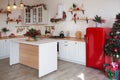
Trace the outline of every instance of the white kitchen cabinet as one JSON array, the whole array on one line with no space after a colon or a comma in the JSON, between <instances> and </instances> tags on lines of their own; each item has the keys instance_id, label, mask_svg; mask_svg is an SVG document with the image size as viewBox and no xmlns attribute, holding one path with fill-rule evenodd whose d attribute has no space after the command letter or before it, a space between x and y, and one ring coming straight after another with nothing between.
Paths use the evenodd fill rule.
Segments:
<instances>
[{"instance_id":1,"label":"white kitchen cabinet","mask_svg":"<svg viewBox=\"0 0 120 80\"><path fill-rule=\"evenodd\" d=\"M9 41L11 40L7 39L2 39L4 40L0 40L0 59L7 58L9 57L10 47Z\"/></svg>"},{"instance_id":2,"label":"white kitchen cabinet","mask_svg":"<svg viewBox=\"0 0 120 80\"><path fill-rule=\"evenodd\" d=\"M73 52L73 45L72 47L73 43L71 41L63 40L59 42L59 58L65 59L69 59L73 56L72 55L71 53Z\"/></svg>"},{"instance_id":3,"label":"white kitchen cabinet","mask_svg":"<svg viewBox=\"0 0 120 80\"><path fill-rule=\"evenodd\" d=\"M6 39L5 42L4 47L5 45L4 49L5 47L5 53L8 58L10 54L10 39Z\"/></svg>"},{"instance_id":4,"label":"white kitchen cabinet","mask_svg":"<svg viewBox=\"0 0 120 80\"><path fill-rule=\"evenodd\" d=\"M80 64L86 65L86 55L85 42L75 42L75 55L74 56L76 57L75 60L77 63L82 63Z\"/></svg>"},{"instance_id":5,"label":"white kitchen cabinet","mask_svg":"<svg viewBox=\"0 0 120 80\"><path fill-rule=\"evenodd\" d=\"M59 57L60 59L68 61L77 63L85 65L86 63L86 57L85 46L85 42L74 41L62 40L63 41L59 41Z\"/></svg>"},{"instance_id":6,"label":"white kitchen cabinet","mask_svg":"<svg viewBox=\"0 0 120 80\"><path fill-rule=\"evenodd\" d=\"M4 58L4 40L0 40L0 59Z\"/></svg>"},{"instance_id":7,"label":"white kitchen cabinet","mask_svg":"<svg viewBox=\"0 0 120 80\"><path fill-rule=\"evenodd\" d=\"M31 7L25 7L24 12L24 23L27 24L47 24L47 10L44 10L43 6L38 6L40 7L35 7L29 8Z\"/></svg>"},{"instance_id":8,"label":"white kitchen cabinet","mask_svg":"<svg viewBox=\"0 0 120 80\"><path fill-rule=\"evenodd\" d=\"M67 41L59 41L59 58L62 58L65 59L63 58L67 59L67 48L68 44Z\"/></svg>"},{"instance_id":9,"label":"white kitchen cabinet","mask_svg":"<svg viewBox=\"0 0 120 80\"><path fill-rule=\"evenodd\" d=\"M16 39L14 39L10 41L10 65L17 64L15 63L19 63L19 43L14 40L18 40Z\"/></svg>"}]
</instances>

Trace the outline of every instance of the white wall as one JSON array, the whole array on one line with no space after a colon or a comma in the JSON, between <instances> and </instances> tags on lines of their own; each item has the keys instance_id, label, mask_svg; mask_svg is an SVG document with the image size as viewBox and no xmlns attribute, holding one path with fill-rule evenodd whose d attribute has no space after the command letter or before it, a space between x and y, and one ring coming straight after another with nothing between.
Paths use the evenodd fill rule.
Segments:
<instances>
[{"instance_id":1,"label":"white wall","mask_svg":"<svg viewBox=\"0 0 120 80\"><path fill-rule=\"evenodd\" d=\"M119 10L120 8L120 0L23 0L25 4L30 5L37 4L41 2L43 2L47 4L48 12L48 16L49 16L48 20L50 21L50 18L54 17L57 12L57 6L58 4L62 4L63 6L63 10L67 13L67 17L66 21L55 23L48 22L47 26L48 25L54 25L55 27L55 34L58 35L61 30L66 31L64 32L69 31L70 31L70 36L74 37L75 36L75 32L79 30L80 32L81 30L84 36L85 32L85 31L88 26L95 26L95 23L93 21L89 21L88 25L86 22L87 21L78 21L75 25L74 21L71 20L72 16L70 12L69 13L70 6L71 8L73 3L74 3L78 5L79 6L81 6L82 2L84 5L84 7L86 11L85 10L85 15L89 18L93 18L96 14L102 16L105 20L106 18L106 23L101 26L105 26L112 27L112 23L113 24L115 19L115 15L120 12ZM6 24L5 20L6 22L6 15L4 14L0 14L0 30L3 27L7 27L11 30L10 31L9 33L13 32L16 33L15 28L15 26L21 26L22 24L11 23L7 24ZM13 17L16 17L21 14L21 11L19 10L15 10L17 11L13 11L11 15L8 16L15 18ZM0 7L3 8L7 6L7 0L0 0ZM36 28L40 29L38 28L42 29L42 33L44 34L44 27L42 27L46 25L36 25L35 24ZM35 25L31 25L29 26L33 26ZM12 2L11 3L12 5Z\"/></svg>"}]
</instances>

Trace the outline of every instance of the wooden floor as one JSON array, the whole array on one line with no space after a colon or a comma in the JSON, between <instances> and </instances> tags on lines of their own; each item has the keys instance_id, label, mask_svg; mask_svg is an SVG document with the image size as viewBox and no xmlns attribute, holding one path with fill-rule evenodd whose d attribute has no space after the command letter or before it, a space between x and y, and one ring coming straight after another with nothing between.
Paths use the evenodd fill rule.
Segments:
<instances>
[{"instance_id":1,"label":"wooden floor","mask_svg":"<svg viewBox=\"0 0 120 80\"><path fill-rule=\"evenodd\" d=\"M19 64L11 66L9 64L9 59L4 59L0 60L0 80L108 80L110 79L106 78L102 72L95 69L89 68L82 65L68 62L59 60L58 63L58 70L47 75L42 77L43 78L38 78L38 71L29 67Z\"/></svg>"}]
</instances>

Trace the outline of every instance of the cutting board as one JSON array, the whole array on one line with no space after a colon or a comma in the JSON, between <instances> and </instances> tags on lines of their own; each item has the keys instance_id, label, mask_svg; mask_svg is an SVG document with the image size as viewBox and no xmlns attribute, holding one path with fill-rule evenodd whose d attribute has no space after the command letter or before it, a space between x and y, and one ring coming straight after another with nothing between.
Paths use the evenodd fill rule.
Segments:
<instances>
[{"instance_id":1,"label":"cutting board","mask_svg":"<svg viewBox=\"0 0 120 80\"><path fill-rule=\"evenodd\" d=\"M76 31L75 35L77 39L80 39L82 35L81 31Z\"/></svg>"}]
</instances>

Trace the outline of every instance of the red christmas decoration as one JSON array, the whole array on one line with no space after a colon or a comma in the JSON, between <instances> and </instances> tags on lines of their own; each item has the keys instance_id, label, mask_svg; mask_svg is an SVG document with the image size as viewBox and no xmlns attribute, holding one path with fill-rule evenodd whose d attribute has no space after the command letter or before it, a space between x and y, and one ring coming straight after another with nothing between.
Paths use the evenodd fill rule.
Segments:
<instances>
[{"instance_id":1,"label":"red christmas decoration","mask_svg":"<svg viewBox=\"0 0 120 80\"><path fill-rule=\"evenodd\" d=\"M110 42L110 44L113 44L113 42Z\"/></svg>"},{"instance_id":2,"label":"red christmas decoration","mask_svg":"<svg viewBox=\"0 0 120 80\"><path fill-rule=\"evenodd\" d=\"M114 52L118 52L118 49L116 48L114 48Z\"/></svg>"},{"instance_id":3,"label":"red christmas decoration","mask_svg":"<svg viewBox=\"0 0 120 80\"><path fill-rule=\"evenodd\" d=\"M117 39L118 38L117 34L115 37L114 35L114 39Z\"/></svg>"}]
</instances>

